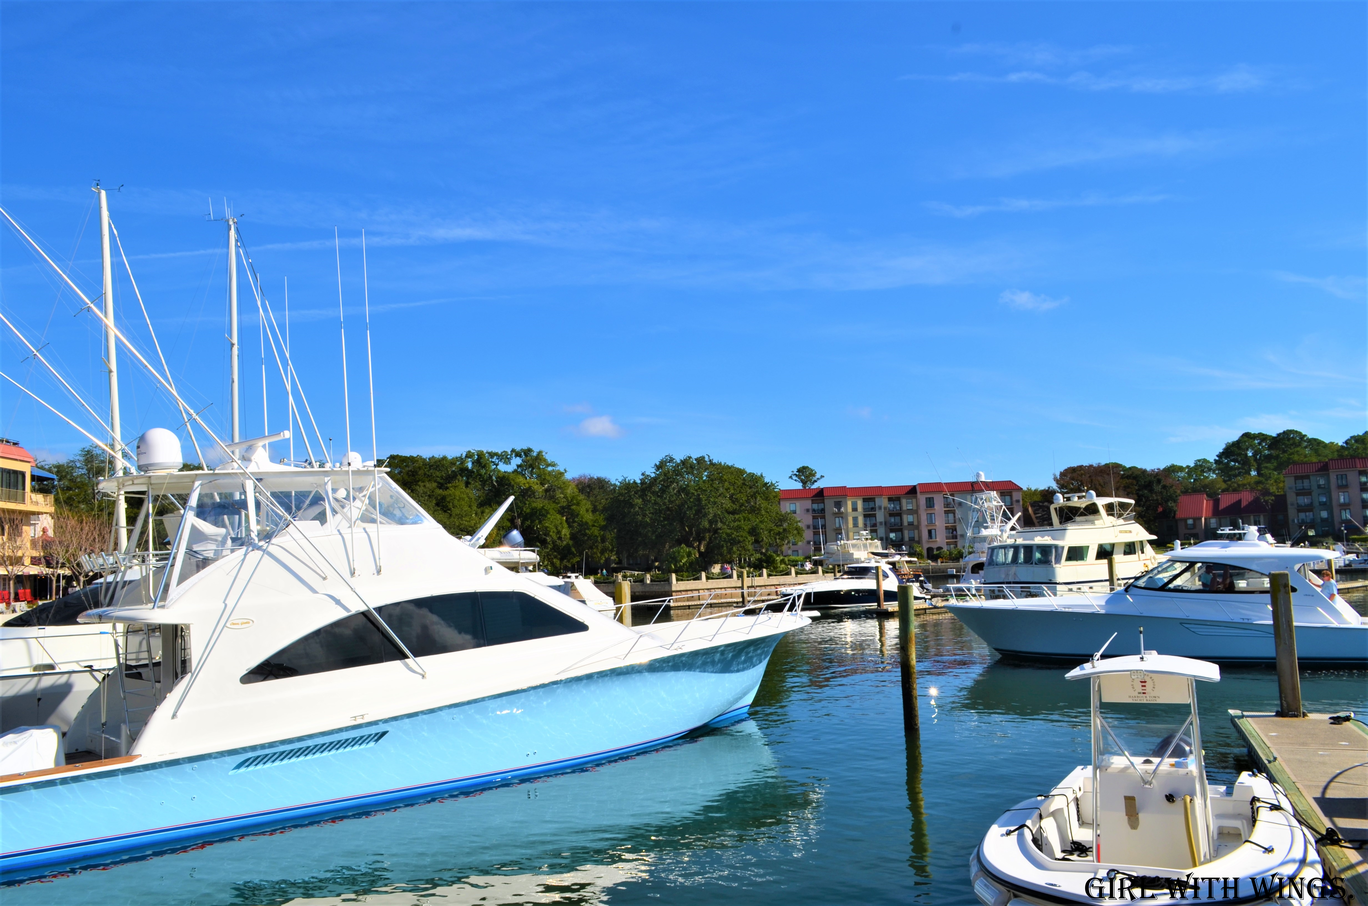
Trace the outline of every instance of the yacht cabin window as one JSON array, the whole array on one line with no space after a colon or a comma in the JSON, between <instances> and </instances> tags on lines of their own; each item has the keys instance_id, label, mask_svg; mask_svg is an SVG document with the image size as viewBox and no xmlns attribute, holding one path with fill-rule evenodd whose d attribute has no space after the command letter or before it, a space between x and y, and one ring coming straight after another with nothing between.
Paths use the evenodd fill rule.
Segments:
<instances>
[{"instance_id":1,"label":"yacht cabin window","mask_svg":"<svg viewBox=\"0 0 1368 906\"><path fill-rule=\"evenodd\" d=\"M1076 545L1067 547L1066 562L1073 562L1086 561L1088 558L1089 545Z\"/></svg>"},{"instance_id":2,"label":"yacht cabin window","mask_svg":"<svg viewBox=\"0 0 1368 906\"><path fill-rule=\"evenodd\" d=\"M416 658L585 631L588 625L525 593L509 591L446 594L393 603L376 608L376 612ZM241 676L240 682L246 684L400 660L405 656L366 611L342 617L283 648Z\"/></svg>"},{"instance_id":3,"label":"yacht cabin window","mask_svg":"<svg viewBox=\"0 0 1368 906\"><path fill-rule=\"evenodd\" d=\"M1097 551L1095 557L1096 560L1105 560L1115 555L1115 543L1100 543L1097 547Z\"/></svg>"},{"instance_id":4,"label":"yacht cabin window","mask_svg":"<svg viewBox=\"0 0 1368 906\"><path fill-rule=\"evenodd\" d=\"M1137 555L1137 546L1136 542L1125 542L1123 546L1122 556L1133 556Z\"/></svg>"},{"instance_id":5,"label":"yacht cabin window","mask_svg":"<svg viewBox=\"0 0 1368 906\"><path fill-rule=\"evenodd\" d=\"M990 548L989 562L995 566L1018 565L1055 565L1061 562L1061 558L1064 550L1062 546L1045 544L1033 545L1009 544Z\"/></svg>"}]
</instances>

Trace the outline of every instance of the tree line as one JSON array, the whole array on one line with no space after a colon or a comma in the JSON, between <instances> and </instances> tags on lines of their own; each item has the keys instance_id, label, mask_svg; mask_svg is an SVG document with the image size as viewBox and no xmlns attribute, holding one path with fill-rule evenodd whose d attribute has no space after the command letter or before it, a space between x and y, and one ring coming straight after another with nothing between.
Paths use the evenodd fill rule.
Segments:
<instances>
[{"instance_id":1,"label":"tree line","mask_svg":"<svg viewBox=\"0 0 1368 906\"><path fill-rule=\"evenodd\" d=\"M665 457L638 477L614 480L598 475L567 475L544 451L522 448L504 451L473 450L454 456L391 455L386 461L393 479L452 534L469 535L511 494L516 498L492 537L516 527L529 546L538 548L543 565L552 572L596 571L619 564L690 574L721 562L754 568L777 566L781 559L775 550L802 537L802 526L794 516L780 511L778 486L761 475L705 456Z\"/></svg>"},{"instance_id":2,"label":"tree line","mask_svg":"<svg viewBox=\"0 0 1368 906\"><path fill-rule=\"evenodd\" d=\"M1180 494L1203 493L1212 496L1228 491L1252 490L1273 495L1285 493L1283 471L1294 463L1353 457L1368 457L1368 432L1352 435L1340 443L1318 439L1291 428L1274 435L1261 432L1246 432L1225 444L1213 459L1199 458L1189 465L1175 464L1153 469L1113 462L1071 465L1053 476L1054 487L1025 489L1022 495L1023 507L1047 503L1056 492L1077 493L1092 489L1100 495L1125 497L1136 500L1136 515L1141 524L1160 535L1165 522L1175 519Z\"/></svg>"}]
</instances>

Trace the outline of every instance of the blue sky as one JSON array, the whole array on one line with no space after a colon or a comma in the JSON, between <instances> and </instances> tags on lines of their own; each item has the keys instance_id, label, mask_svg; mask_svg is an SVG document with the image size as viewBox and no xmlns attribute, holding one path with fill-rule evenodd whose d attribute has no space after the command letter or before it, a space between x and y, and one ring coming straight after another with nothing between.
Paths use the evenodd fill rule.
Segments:
<instances>
[{"instance_id":1,"label":"blue sky","mask_svg":"<svg viewBox=\"0 0 1368 906\"><path fill-rule=\"evenodd\" d=\"M543 448L571 473L637 474L663 455L709 454L779 479L802 463L843 484L963 479L975 470L1037 486L1067 464L1112 459L1152 467L1211 455L1241 431L1295 428L1336 441L1366 428L1368 19L1364 3L1045 4L0 4L0 202L71 268L92 298L100 289L92 178L111 188L111 211L176 378L215 426L227 422L224 226L206 219L231 204L278 317L288 276L294 356L324 435L344 449L334 228L340 230L354 446L369 455L359 234L366 229L380 451L425 453L522 446ZM7 231L0 239L0 308L60 361L69 378L103 407L99 327ZM0 431L49 456L65 455L84 440L6 386L0 390ZM125 433L177 422L150 383L123 360ZM262 426L259 331L244 283L243 408L248 437ZM2 369L74 417L77 411L8 334L0 339ZM129 283L115 286L121 321L147 344ZM283 428L284 391L268 381L269 429Z\"/></svg>"}]
</instances>

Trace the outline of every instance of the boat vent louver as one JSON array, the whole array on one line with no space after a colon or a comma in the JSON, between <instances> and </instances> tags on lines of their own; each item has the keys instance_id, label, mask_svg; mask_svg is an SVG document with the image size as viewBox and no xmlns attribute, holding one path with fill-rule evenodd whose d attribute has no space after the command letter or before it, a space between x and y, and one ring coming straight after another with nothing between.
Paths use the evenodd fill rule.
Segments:
<instances>
[{"instance_id":1,"label":"boat vent louver","mask_svg":"<svg viewBox=\"0 0 1368 906\"><path fill-rule=\"evenodd\" d=\"M386 736L388 730L375 733L290 749L270 752L252 756L241 761L231 769L230 773L266 767L375 745Z\"/></svg>"}]
</instances>

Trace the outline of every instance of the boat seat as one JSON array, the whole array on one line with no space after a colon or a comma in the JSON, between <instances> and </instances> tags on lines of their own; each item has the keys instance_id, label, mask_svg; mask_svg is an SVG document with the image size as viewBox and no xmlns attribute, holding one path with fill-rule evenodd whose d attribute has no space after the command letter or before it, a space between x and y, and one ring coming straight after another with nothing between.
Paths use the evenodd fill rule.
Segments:
<instances>
[{"instance_id":1,"label":"boat seat","mask_svg":"<svg viewBox=\"0 0 1368 906\"><path fill-rule=\"evenodd\" d=\"M1068 844L1061 840L1057 821L1051 814L1042 817L1036 837L1041 851L1049 858L1053 860L1060 860L1068 851Z\"/></svg>"}]
</instances>

